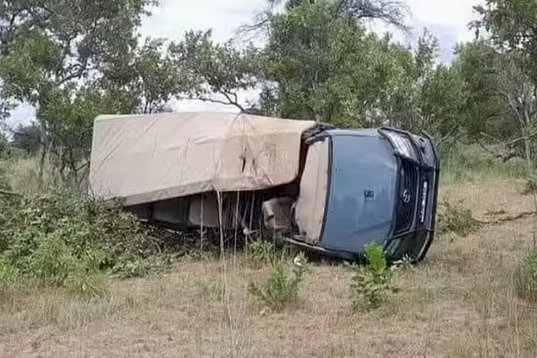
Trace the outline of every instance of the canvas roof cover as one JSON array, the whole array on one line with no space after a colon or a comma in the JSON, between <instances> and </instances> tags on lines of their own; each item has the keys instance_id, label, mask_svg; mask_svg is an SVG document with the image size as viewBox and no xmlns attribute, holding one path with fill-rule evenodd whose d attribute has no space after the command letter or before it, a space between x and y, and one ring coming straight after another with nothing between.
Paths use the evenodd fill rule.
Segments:
<instances>
[{"instance_id":1,"label":"canvas roof cover","mask_svg":"<svg viewBox=\"0 0 537 358\"><path fill-rule=\"evenodd\" d=\"M264 189L291 182L297 177L299 169L301 137L305 130L315 127L316 122L278 119L243 114L223 113L167 113L152 115L108 115L96 117L94 126L90 173L90 189L96 195L105 199L118 198L123 199L126 206L152 202L210 191L240 191Z\"/></svg>"}]
</instances>

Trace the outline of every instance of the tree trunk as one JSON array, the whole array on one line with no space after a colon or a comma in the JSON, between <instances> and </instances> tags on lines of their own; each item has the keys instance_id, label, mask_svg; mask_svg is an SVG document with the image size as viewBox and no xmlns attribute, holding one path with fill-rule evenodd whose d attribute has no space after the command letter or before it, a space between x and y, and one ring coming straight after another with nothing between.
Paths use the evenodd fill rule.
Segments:
<instances>
[{"instance_id":1,"label":"tree trunk","mask_svg":"<svg viewBox=\"0 0 537 358\"><path fill-rule=\"evenodd\" d=\"M39 175L38 173L39 186L42 188L44 185L44 169L47 152L47 146L44 142L44 144L42 144L41 149L39 164Z\"/></svg>"},{"instance_id":2,"label":"tree trunk","mask_svg":"<svg viewBox=\"0 0 537 358\"><path fill-rule=\"evenodd\" d=\"M527 174L531 176L533 173L533 162L532 157L531 140L529 135L529 131L527 128L523 129L524 143L525 158L528 172L529 173Z\"/></svg>"}]
</instances>

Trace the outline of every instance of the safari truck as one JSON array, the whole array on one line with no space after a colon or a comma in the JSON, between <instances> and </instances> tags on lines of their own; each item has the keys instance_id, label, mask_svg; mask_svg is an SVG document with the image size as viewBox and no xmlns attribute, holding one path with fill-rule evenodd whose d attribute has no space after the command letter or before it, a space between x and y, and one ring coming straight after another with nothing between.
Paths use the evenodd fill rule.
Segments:
<instances>
[{"instance_id":1,"label":"safari truck","mask_svg":"<svg viewBox=\"0 0 537 358\"><path fill-rule=\"evenodd\" d=\"M148 221L177 228L194 228L224 232L240 232L247 235L257 232L269 232L284 240L328 256L349 259L359 258L366 244L375 243L382 245L391 260L407 259L416 263L425 257L434 235L439 175L439 163L432 140L425 134L420 136L392 128L344 130L312 121L270 118L245 114L215 113L167 113L152 115L104 115L96 118L94 127L90 171L90 189L95 196L118 201L128 210Z\"/></svg>"}]
</instances>

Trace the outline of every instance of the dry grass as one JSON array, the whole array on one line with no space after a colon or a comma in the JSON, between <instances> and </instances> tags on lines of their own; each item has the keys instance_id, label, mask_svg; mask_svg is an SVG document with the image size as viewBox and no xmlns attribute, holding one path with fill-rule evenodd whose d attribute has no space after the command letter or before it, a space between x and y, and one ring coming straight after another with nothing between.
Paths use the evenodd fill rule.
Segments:
<instances>
[{"instance_id":1,"label":"dry grass","mask_svg":"<svg viewBox=\"0 0 537 358\"><path fill-rule=\"evenodd\" d=\"M253 269L244 264L245 257L229 258L223 262L184 260L169 274L141 279L109 282L109 295L102 299L89 301L73 298L60 291L37 291L2 308L0 312L0 351L2 356L40 356L53 357L71 355L107 357L124 356L222 356L243 357L286 356L347 357L356 356L379 357L391 356L414 357L532 357L537 356L537 308L517 298L513 290L512 273L517 261L531 245L535 218L528 217L498 225L489 225L466 237L438 238L425 262L417 267L400 270L396 276L400 292L381 308L369 313L352 313L349 287L352 270L342 265L312 264L298 305L276 314L264 314L247 294L248 281L261 282L269 273L269 268ZM445 187L442 195L453 199L462 198L477 218L485 220L532 210L531 198L520 195L514 182L503 181L484 184L461 184Z\"/></svg>"}]
</instances>

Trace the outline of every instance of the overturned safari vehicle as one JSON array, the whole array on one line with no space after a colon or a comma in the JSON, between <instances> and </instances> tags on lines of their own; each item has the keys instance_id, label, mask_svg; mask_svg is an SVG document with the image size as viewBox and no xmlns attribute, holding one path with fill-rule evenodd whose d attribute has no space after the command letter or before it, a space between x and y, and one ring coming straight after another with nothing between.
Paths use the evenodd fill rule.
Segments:
<instances>
[{"instance_id":1,"label":"overturned safari vehicle","mask_svg":"<svg viewBox=\"0 0 537 358\"><path fill-rule=\"evenodd\" d=\"M223 232L239 228L247 235L257 231L268 231L287 241L328 256L349 259L358 258L367 243L382 244L391 260L407 259L417 263L425 257L434 235L439 175L439 164L433 143L427 135L419 136L391 128L342 130L310 121L286 120L242 114L214 113L168 113L153 115L101 115L95 120L90 169L90 188L94 195L107 199L119 199L126 209L149 221L181 228L198 227L219 229Z\"/></svg>"}]
</instances>

